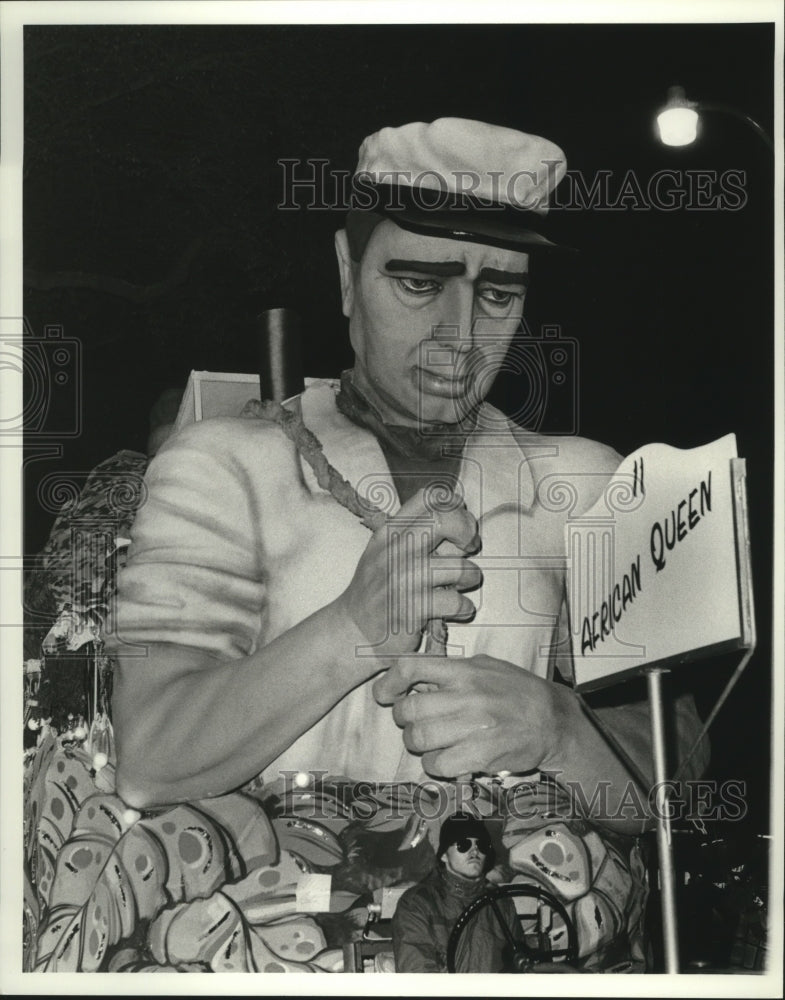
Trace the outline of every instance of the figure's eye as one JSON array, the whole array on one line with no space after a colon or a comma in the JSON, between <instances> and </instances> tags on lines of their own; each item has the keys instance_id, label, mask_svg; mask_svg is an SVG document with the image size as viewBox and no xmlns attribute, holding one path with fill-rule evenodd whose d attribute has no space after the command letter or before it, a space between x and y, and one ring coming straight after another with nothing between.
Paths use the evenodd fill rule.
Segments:
<instances>
[{"instance_id":1,"label":"figure's eye","mask_svg":"<svg viewBox=\"0 0 785 1000\"><path fill-rule=\"evenodd\" d=\"M433 294L441 290L442 286L437 280L429 278L411 277L397 277L396 280L401 288L410 295L421 296Z\"/></svg>"},{"instance_id":2,"label":"figure's eye","mask_svg":"<svg viewBox=\"0 0 785 1000\"><path fill-rule=\"evenodd\" d=\"M478 297L488 304L498 308L508 307L514 300L523 298L523 293L506 289L497 288L492 286L483 286L478 289Z\"/></svg>"}]
</instances>

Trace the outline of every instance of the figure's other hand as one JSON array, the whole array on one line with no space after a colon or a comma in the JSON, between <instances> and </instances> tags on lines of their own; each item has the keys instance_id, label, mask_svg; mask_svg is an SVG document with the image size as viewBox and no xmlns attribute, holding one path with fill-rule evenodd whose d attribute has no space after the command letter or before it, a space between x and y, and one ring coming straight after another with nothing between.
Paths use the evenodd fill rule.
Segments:
<instances>
[{"instance_id":1,"label":"figure's other hand","mask_svg":"<svg viewBox=\"0 0 785 1000\"><path fill-rule=\"evenodd\" d=\"M339 607L380 655L395 655L414 651L418 648L423 630L431 619L468 620L475 614L475 605L462 592L479 587L482 578L480 569L468 557L480 548L476 519L461 505L445 510L434 510L421 490L407 502L394 517L373 534L348 587L338 600Z\"/></svg>"},{"instance_id":2,"label":"figure's other hand","mask_svg":"<svg viewBox=\"0 0 785 1000\"><path fill-rule=\"evenodd\" d=\"M537 677L506 661L485 655L466 658L414 655L398 658L393 667L374 683L374 696L381 705L392 704L395 721L403 728L404 744L410 752L421 754L424 770L433 777L453 778L464 774L506 771L521 773L539 768L546 770L554 755L569 738L567 691L554 683ZM421 689L412 691L416 683Z\"/></svg>"}]
</instances>

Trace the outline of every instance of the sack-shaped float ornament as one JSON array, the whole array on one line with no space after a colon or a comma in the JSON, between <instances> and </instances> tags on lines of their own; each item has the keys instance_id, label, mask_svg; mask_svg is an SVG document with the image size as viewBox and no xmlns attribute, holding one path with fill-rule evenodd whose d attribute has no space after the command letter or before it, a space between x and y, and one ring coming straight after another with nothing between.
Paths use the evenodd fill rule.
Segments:
<instances>
[{"instance_id":1,"label":"sack-shaped float ornament","mask_svg":"<svg viewBox=\"0 0 785 1000\"><path fill-rule=\"evenodd\" d=\"M109 949L133 932L139 920L151 920L166 906L209 896L223 884L244 877L250 869L277 861L278 852L275 834L259 803L238 793L176 807L143 817L114 795L93 795L85 801L74 819L72 834L58 853L47 918L39 933L36 971L99 971Z\"/></svg>"}]
</instances>

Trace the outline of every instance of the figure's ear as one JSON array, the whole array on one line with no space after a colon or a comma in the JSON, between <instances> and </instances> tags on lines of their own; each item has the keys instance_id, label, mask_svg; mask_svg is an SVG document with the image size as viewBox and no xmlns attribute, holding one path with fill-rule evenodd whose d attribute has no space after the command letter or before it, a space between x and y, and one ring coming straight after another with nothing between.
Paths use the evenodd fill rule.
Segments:
<instances>
[{"instance_id":1,"label":"figure's ear","mask_svg":"<svg viewBox=\"0 0 785 1000\"><path fill-rule=\"evenodd\" d=\"M335 245L340 277L343 314L348 318L352 316L354 302L354 265L349 250L347 235L345 230L339 230L335 236Z\"/></svg>"}]
</instances>

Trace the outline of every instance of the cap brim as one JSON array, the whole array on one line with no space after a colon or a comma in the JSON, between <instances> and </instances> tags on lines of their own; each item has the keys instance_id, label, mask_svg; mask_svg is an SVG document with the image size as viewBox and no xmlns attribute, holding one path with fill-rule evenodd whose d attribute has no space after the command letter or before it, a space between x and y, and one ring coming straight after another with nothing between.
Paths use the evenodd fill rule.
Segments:
<instances>
[{"instance_id":1,"label":"cap brim","mask_svg":"<svg viewBox=\"0 0 785 1000\"><path fill-rule=\"evenodd\" d=\"M453 213L450 218L439 218L437 213L412 213L408 211L385 210L382 214L401 227L419 235L429 235L469 242L474 242L522 252L537 251L568 251L572 249L555 243L540 233L528 228L516 228L497 221L469 215L456 217Z\"/></svg>"},{"instance_id":2,"label":"cap brim","mask_svg":"<svg viewBox=\"0 0 785 1000\"><path fill-rule=\"evenodd\" d=\"M571 251L574 249L555 243L542 231L548 227L545 213L499 204L491 204L473 199L450 195L450 209L439 208L429 209L422 207L423 197L415 198L410 189L402 186L374 185L377 198L372 210L395 222L402 228L421 235L429 235L469 242L475 242L522 252L537 251Z\"/></svg>"}]
</instances>

